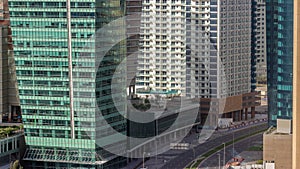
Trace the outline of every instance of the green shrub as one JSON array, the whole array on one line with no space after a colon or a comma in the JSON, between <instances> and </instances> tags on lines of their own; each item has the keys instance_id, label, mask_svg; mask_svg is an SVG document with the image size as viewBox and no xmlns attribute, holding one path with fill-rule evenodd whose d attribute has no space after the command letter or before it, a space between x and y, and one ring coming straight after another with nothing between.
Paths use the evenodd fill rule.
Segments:
<instances>
[{"instance_id":1,"label":"green shrub","mask_svg":"<svg viewBox=\"0 0 300 169\"><path fill-rule=\"evenodd\" d=\"M258 164L263 164L263 160L259 160L255 163Z\"/></svg>"},{"instance_id":2,"label":"green shrub","mask_svg":"<svg viewBox=\"0 0 300 169\"><path fill-rule=\"evenodd\" d=\"M20 165L19 160L17 160L12 164L11 169L22 169L24 168Z\"/></svg>"}]
</instances>

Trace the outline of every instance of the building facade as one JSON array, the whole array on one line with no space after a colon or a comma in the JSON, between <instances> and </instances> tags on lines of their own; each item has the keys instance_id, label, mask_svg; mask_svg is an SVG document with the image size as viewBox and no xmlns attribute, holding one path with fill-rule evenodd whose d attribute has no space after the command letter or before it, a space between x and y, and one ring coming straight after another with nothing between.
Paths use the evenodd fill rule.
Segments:
<instances>
[{"instance_id":1,"label":"building facade","mask_svg":"<svg viewBox=\"0 0 300 169\"><path fill-rule=\"evenodd\" d=\"M300 56L299 49L300 45L299 41L300 37L299 35L300 27L299 17L300 13L300 2L296 0L294 0L294 29L293 34L294 32L293 51L293 76L293 125L292 132L293 130L292 143L292 169L296 169L300 167L300 162L299 164L300 158L300 153L299 155L300 149L300 142L299 144L300 136L300 121L299 123L300 118L299 109L300 109L299 105L300 105L299 93L300 75L299 71L300 61Z\"/></svg>"},{"instance_id":2,"label":"building facade","mask_svg":"<svg viewBox=\"0 0 300 169\"><path fill-rule=\"evenodd\" d=\"M277 126L277 131L267 132L264 135L264 161L271 168L291 168L295 169L299 167L298 161L299 157L299 135L297 134L299 131L299 123L297 122L299 118L299 114L297 110L299 106L299 93L298 89L299 77L298 69L299 61L299 52L298 48L299 28L299 2L295 0L285 1L285 2L273 0L266 0L267 36L267 60L268 100L269 122L269 126ZM283 128L293 128L288 130L288 132L282 132L282 125L280 125L279 121L289 121L289 125L283 125ZM281 145L279 147L275 145ZM286 151L282 151L284 148Z\"/></svg>"},{"instance_id":3,"label":"building facade","mask_svg":"<svg viewBox=\"0 0 300 169\"><path fill-rule=\"evenodd\" d=\"M0 123L5 122L21 122L21 113L17 88L17 84L15 70L15 65L12 50L13 50L10 25L8 9L8 4L7 0L0 0L0 33L1 39L0 52L1 50L0 57Z\"/></svg>"},{"instance_id":4,"label":"building facade","mask_svg":"<svg viewBox=\"0 0 300 169\"><path fill-rule=\"evenodd\" d=\"M143 1L141 0L127 0L126 3L126 24L127 46L127 56L126 60L127 70L126 69L127 74L127 78L128 94L130 97L134 97L135 91L136 77L138 60L139 50L140 37L141 23L141 17Z\"/></svg>"},{"instance_id":5,"label":"building facade","mask_svg":"<svg viewBox=\"0 0 300 169\"><path fill-rule=\"evenodd\" d=\"M206 113L211 110L221 113L229 113L225 117L231 117L237 120L238 116L242 116L243 112L247 112L248 108L254 110L255 105L258 105L256 101L247 105L231 106L236 108L227 109L221 106L218 102L225 102L235 97L241 103L248 99L245 95L249 95L249 99L257 94L251 90L251 29L251 1L240 1L237 3L233 1L219 1L215 0L195 1L179 1L175 0L171 1L160 1L145 1L142 6L140 39L140 52L138 56L136 87L137 95L144 96L152 93L170 95L178 95L189 98L199 98L200 102L204 109L206 104L214 104L213 108L200 113ZM227 104L235 104L232 102L228 101Z\"/></svg>"},{"instance_id":6,"label":"building facade","mask_svg":"<svg viewBox=\"0 0 300 169\"><path fill-rule=\"evenodd\" d=\"M266 10L267 52L267 70L268 92L268 101L269 123L271 125L276 126L276 118L291 119L292 117L292 86L293 54L293 0L289 0L284 2L275 0L266 0Z\"/></svg>"},{"instance_id":7,"label":"building facade","mask_svg":"<svg viewBox=\"0 0 300 169\"><path fill-rule=\"evenodd\" d=\"M236 3L224 1L177 1L147 1L143 4L141 38L141 53L139 56L138 69L140 72L137 78L137 87L147 90L161 91L165 92L170 91L177 91L183 96L195 98L223 98L240 94L250 92L251 80L251 2L243 1Z\"/></svg>"},{"instance_id":8,"label":"building facade","mask_svg":"<svg viewBox=\"0 0 300 169\"><path fill-rule=\"evenodd\" d=\"M126 134L126 121L123 117L125 111L119 111L125 109L123 104L118 105L118 111L114 104L110 88L112 84L112 78L116 68L126 55L125 42L121 41L108 49L104 56L99 57L105 45L109 46L112 41L100 37L103 26L125 15L125 1L112 1L94 0L80 1L76 0L64 1L35 1L13 0L9 2L16 69L25 134L27 148L23 160L28 162L28 168L119 168L125 163L126 159L118 157L112 153L108 152L107 148L120 150L126 148L126 143L109 130L110 126L119 133ZM112 37L125 36L123 31L105 30L111 33ZM100 35L96 34L100 30Z\"/></svg>"},{"instance_id":9,"label":"building facade","mask_svg":"<svg viewBox=\"0 0 300 169\"><path fill-rule=\"evenodd\" d=\"M252 41L253 49L253 56L255 60L255 74L256 80L257 82L261 82L266 81L267 69L267 64L266 66L267 61L266 54L266 7L266 1L264 0L253 0L253 4L252 8L253 12L253 18L252 22L253 26L252 34L253 42Z\"/></svg>"},{"instance_id":10,"label":"building facade","mask_svg":"<svg viewBox=\"0 0 300 169\"><path fill-rule=\"evenodd\" d=\"M173 90L177 91L181 89L185 86L185 72L186 68L185 64L186 48L186 16L186 1L155 1L143 1L141 17L141 39L142 37L140 48L141 52L138 56L138 65L137 69L139 72L136 81L136 86L137 90L140 88L146 90L163 91L165 92ZM185 92L185 89L180 92Z\"/></svg>"}]
</instances>

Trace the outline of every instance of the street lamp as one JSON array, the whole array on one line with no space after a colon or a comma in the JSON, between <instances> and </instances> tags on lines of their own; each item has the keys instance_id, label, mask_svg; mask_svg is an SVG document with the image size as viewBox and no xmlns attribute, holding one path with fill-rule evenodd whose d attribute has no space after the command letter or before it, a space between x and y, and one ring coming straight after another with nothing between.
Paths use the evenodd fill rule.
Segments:
<instances>
[{"instance_id":1,"label":"street lamp","mask_svg":"<svg viewBox=\"0 0 300 169\"><path fill-rule=\"evenodd\" d=\"M157 141L158 137L158 119L156 119L155 121L156 123L156 127L155 125L156 129L155 133L156 131L155 142L156 153L155 160L155 164L157 164L158 148L157 142L158 140Z\"/></svg>"},{"instance_id":2,"label":"street lamp","mask_svg":"<svg viewBox=\"0 0 300 169\"><path fill-rule=\"evenodd\" d=\"M233 148L232 155L234 159L234 153L235 155L234 150L234 140L235 142L234 131L233 134Z\"/></svg>"},{"instance_id":3,"label":"street lamp","mask_svg":"<svg viewBox=\"0 0 300 169\"><path fill-rule=\"evenodd\" d=\"M219 163L219 169L221 169L220 162L220 153L216 154L218 155Z\"/></svg>"},{"instance_id":4,"label":"street lamp","mask_svg":"<svg viewBox=\"0 0 300 169\"><path fill-rule=\"evenodd\" d=\"M146 152L143 152L143 169L145 168L145 156Z\"/></svg>"},{"instance_id":5,"label":"street lamp","mask_svg":"<svg viewBox=\"0 0 300 169\"><path fill-rule=\"evenodd\" d=\"M192 147L193 153L193 157L195 160L195 151L194 147Z\"/></svg>"},{"instance_id":6,"label":"street lamp","mask_svg":"<svg viewBox=\"0 0 300 169\"><path fill-rule=\"evenodd\" d=\"M224 150L223 163L223 167L225 167L225 143L221 143L224 145Z\"/></svg>"}]
</instances>

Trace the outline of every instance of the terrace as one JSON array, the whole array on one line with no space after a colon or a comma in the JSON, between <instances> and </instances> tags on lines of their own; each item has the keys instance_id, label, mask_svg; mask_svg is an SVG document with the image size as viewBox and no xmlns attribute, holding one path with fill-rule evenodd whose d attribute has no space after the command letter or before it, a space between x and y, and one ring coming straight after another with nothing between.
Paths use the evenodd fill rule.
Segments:
<instances>
[{"instance_id":1,"label":"terrace","mask_svg":"<svg viewBox=\"0 0 300 169\"><path fill-rule=\"evenodd\" d=\"M0 124L0 140L6 138L11 137L15 135L17 135L23 133L23 125L19 124L15 125L16 124L5 125L7 124Z\"/></svg>"}]
</instances>

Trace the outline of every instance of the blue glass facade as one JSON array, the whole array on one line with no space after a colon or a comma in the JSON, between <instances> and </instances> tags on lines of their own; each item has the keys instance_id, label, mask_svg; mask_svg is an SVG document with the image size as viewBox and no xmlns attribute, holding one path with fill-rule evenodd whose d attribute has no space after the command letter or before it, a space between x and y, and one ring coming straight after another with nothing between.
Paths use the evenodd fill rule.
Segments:
<instances>
[{"instance_id":1,"label":"blue glass facade","mask_svg":"<svg viewBox=\"0 0 300 169\"><path fill-rule=\"evenodd\" d=\"M276 125L276 119L279 118L288 119L292 119L292 86L293 54L293 0L267 0L266 3L267 12L266 10L267 46L267 66L268 94L268 100L269 122L270 125Z\"/></svg>"},{"instance_id":2,"label":"blue glass facade","mask_svg":"<svg viewBox=\"0 0 300 169\"><path fill-rule=\"evenodd\" d=\"M23 159L31 165L27 168L120 168L119 164L125 159L117 159L115 164L106 162L117 157L104 150L98 143L105 142L107 146L119 148L124 140L115 139L114 133L108 132L109 125L120 133L126 134L126 121L122 116L124 112L118 112L112 100L111 91L112 77L116 68L125 57L125 43L120 43L114 46L105 56L99 68L95 70L95 62L97 61L96 44L101 37L96 37L96 32L106 24L124 15L124 1L116 0L71 0L71 37L68 37L66 1L61 0L45 1L21 0L11 0L9 3L16 69L25 134L27 150ZM68 47L68 38L71 38L73 75L73 118L70 103L70 88ZM96 110L101 109L102 117ZM124 32L114 32L116 36ZM104 165L98 165L105 162Z\"/></svg>"}]
</instances>

